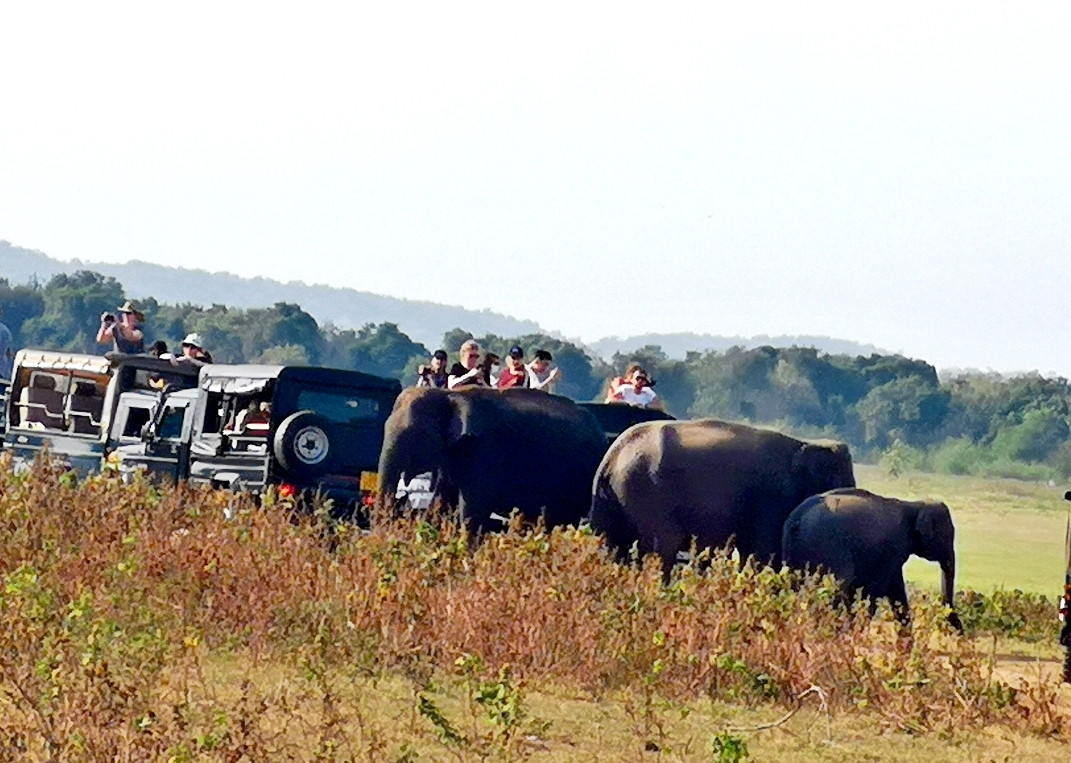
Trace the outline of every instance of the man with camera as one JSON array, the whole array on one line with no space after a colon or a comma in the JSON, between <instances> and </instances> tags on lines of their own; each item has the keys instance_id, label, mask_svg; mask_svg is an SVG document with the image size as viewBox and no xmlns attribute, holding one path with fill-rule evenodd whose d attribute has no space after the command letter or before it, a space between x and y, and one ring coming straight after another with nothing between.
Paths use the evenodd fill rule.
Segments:
<instances>
[{"instance_id":1,"label":"man with camera","mask_svg":"<svg viewBox=\"0 0 1071 763\"><path fill-rule=\"evenodd\" d=\"M113 343L114 352L126 354L144 354L144 334L137 326L144 321L145 315L128 299L122 306L117 309L118 317L114 314L106 312L101 315L101 324L96 337L96 343L101 344Z\"/></svg>"},{"instance_id":2,"label":"man with camera","mask_svg":"<svg viewBox=\"0 0 1071 763\"><path fill-rule=\"evenodd\" d=\"M429 365L419 365L416 387L425 387L446 388L448 384L448 376L446 365L448 358L447 354L444 350L440 349L434 352Z\"/></svg>"}]
</instances>

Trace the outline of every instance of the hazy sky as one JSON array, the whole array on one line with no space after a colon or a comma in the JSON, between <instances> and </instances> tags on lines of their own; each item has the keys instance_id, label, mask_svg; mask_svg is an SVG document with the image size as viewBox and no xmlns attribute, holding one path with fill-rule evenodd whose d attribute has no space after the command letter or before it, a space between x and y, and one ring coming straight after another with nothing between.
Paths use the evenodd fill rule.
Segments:
<instances>
[{"instance_id":1,"label":"hazy sky","mask_svg":"<svg viewBox=\"0 0 1071 763\"><path fill-rule=\"evenodd\" d=\"M1071 371L1071 3L745 4L660 7L656 4L299 3L68 4L8 3L0 4L0 238L65 259L150 261L349 287L502 311L584 339L664 330L736 334L823 334L869 342L948 366Z\"/></svg>"}]
</instances>

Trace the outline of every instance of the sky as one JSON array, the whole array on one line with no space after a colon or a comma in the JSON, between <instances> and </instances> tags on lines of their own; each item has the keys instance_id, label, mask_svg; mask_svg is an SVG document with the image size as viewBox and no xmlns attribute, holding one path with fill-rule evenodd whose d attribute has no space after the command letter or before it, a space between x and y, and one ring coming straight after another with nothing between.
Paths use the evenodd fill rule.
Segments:
<instances>
[{"instance_id":1,"label":"sky","mask_svg":"<svg viewBox=\"0 0 1071 763\"><path fill-rule=\"evenodd\" d=\"M948 367L1071 374L1071 3L719 4L541 3L109 3L0 3L0 238L63 259L115 262L131 259L337 286L500 311L583 340L657 332L825 335L870 343Z\"/></svg>"}]
</instances>

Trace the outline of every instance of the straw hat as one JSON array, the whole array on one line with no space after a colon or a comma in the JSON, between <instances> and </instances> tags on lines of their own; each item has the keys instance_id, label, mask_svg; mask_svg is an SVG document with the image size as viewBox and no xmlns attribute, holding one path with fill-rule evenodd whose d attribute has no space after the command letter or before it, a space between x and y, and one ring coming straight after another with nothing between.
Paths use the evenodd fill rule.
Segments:
<instances>
[{"instance_id":1,"label":"straw hat","mask_svg":"<svg viewBox=\"0 0 1071 763\"><path fill-rule=\"evenodd\" d=\"M124 313L131 313L140 321L144 321L145 317L144 313L138 309L134 303L130 300L127 300L124 304L117 309L117 312Z\"/></svg>"}]
</instances>

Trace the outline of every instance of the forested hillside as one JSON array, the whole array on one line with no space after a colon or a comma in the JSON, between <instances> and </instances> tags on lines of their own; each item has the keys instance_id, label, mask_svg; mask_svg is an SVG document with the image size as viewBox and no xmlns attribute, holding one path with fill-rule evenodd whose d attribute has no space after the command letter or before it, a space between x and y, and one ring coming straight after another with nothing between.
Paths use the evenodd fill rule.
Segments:
<instances>
[{"instance_id":1,"label":"forested hillside","mask_svg":"<svg viewBox=\"0 0 1071 763\"><path fill-rule=\"evenodd\" d=\"M608 378L635 360L647 366L668 409L677 416L710 416L776 426L801 435L839 438L851 443L857 459L880 459L892 473L912 466L954 473L979 473L1042 479L1071 477L1071 388L1065 379L1034 375L959 374L942 379L930 363L897 355L828 354L809 347L734 347L723 351L689 352L684 359L672 359L659 346L647 346L603 360L576 344L542 334L527 332L510 336L476 335L481 344L503 356L512 344L551 350L564 375L559 391L578 400L602 399ZM412 383L416 368L436 348L414 340L392 322L370 323L358 329L341 329L321 323L297 304L282 301L264 309L165 304L148 297L139 302L146 315L146 340L162 339L175 348L187 332L200 332L217 362L319 364L360 370ZM0 278L0 305L19 345L95 353L94 335L102 312L113 311L128 296L115 278L88 271L56 275L43 285L14 286ZM472 332L460 327L448 330L437 344L453 355Z\"/></svg>"}]
</instances>

